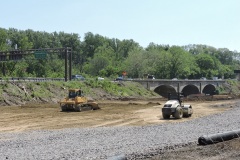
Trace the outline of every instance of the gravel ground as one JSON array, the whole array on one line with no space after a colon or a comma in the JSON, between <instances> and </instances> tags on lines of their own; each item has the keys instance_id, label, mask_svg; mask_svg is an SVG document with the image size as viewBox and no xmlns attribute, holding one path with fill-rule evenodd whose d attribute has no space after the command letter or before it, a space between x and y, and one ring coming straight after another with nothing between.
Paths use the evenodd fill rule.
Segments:
<instances>
[{"instance_id":1,"label":"gravel ground","mask_svg":"<svg viewBox=\"0 0 240 160\"><path fill-rule=\"evenodd\" d=\"M43 130L19 133L0 133L0 159L22 160L33 159L69 159L73 160L78 159L84 160L93 159L107 159L116 155L121 155L125 156L129 159L143 159L163 152L164 150L169 149L180 148L187 145L197 143L198 137L203 135L229 131L234 130L239 130L240 122L240 107L238 104L230 110L223 113L213 115L180 123L175 123L156 125L137 127L109 127L87 128L78 128L58 130Z\"/></svg>"}]
</instances>

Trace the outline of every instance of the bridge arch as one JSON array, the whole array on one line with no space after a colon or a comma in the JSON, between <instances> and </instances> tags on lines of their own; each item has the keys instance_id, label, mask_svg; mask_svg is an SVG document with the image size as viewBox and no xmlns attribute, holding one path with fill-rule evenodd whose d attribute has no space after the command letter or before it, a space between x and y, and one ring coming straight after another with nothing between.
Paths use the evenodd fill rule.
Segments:
<instances>
[{"instance_id":1,"label":"bridge arch","mask_svg":"<svg viewBox=\"0 0 240 160\"><path fill-rule=\"evenodd\" d=\"M154 91L160 95L164 96L162 97L167 97L167 93L169 92L173 93L185 91L186 92L187 91L186 95L187 94L197 93L212 94L216 91L216 87L219 86L223 85L226 81L224 80L173 80L155 79L153 80L132 80L141 84L147 89ZM192 90L194 91L189 91Z\"/></svg>"},{"instance_id":2,"label":"bridge arch","mask_svg":"<svg viewBox=\"0 0 240 160\"><path fill-rule=\"evenodd\" d=\"M184 94L184 96L187 96L192 94L196 94L200 93L200 92L197 86L190 84L191 85L186 85L182 90L182 91Z\"/></svg>"},{"instance_id":3,"label":"bridge arch","mask_svg":"<svg viewBox=\"0 0 240 160\"><path fill-rule=\"evenodd\" d=\"M162 96L163 97L167 98L168 97L168 93L175 94L176 94L176 92L175 88L169 85L161 85L157 87L154 89L154 93L155 92Z\"/></svg>"},{"instance_id":4,"label":"bridge arch","mask_svg":"<svg viewBox=\"0 0 240 160\"><path fill-rule=\"evenodd\" d=\"M207 85L203 88L202 93L207 94L208 94L212 95L216 89L216 87L214 85L210 84Z\"/></svg>"}]
</instances>

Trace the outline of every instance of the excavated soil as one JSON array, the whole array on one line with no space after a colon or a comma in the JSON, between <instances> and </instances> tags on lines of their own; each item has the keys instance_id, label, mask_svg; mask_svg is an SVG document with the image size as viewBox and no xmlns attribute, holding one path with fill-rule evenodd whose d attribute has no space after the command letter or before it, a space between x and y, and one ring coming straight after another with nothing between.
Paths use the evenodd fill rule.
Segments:
<instances>
[{"instance_id":1,"label":"excavated soil","mask_svg":"<svg viewBox=\"0 0 240 160\"><path fill-rule=\"evenodd\" d=\"M206 102L193 101L185 102L193 106L194 114L189 118L185 118L178 120L172 118L168 120L162 120L161 109L165 101L158 101L99 101L99 105L101 109L97 110L90 111L76 112L61 112L58 104L30 104L22 106L12 106L0 107L0 132L18 132L30 130L45 129L57 129L77 127L89 127L112 126L125 126L129 125L136 126L153 124L168 123L187 121L197 118L225 111L225 110L230 109L234 101L204 101Z\"/></svg>"}]
</instances>

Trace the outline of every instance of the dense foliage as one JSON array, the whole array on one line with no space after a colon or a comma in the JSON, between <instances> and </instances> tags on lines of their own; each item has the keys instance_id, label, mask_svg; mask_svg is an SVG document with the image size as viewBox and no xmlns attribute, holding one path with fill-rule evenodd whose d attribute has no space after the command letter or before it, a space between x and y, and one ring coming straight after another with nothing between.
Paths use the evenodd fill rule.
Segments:
<instances>
[{"instance_id":1,"label":"dense foliage","mask_svg":"<svg viewBox=\"0 0 240 160\"><path fill-rule=\"evenodd\" d=\"M51 33L35 31L29 29L24 31L11 28L8 29L0 28L0 51L7 51L17 49L23 50L28 49L50 48L63 47L71 47L73 51L73 74L83 74L86 76L95 76L110 77L112 78L122 74L123 70L127 72L127 76L133 78L141 78L147 74L155 75L156 78L166 79L173 78L188 78L193 79L203 77L212 78L210 77L229 78L234 78L235 76L233 70L239 68L239 59L240 53L236 51L231 51L226 48L221 48L217 49L213 47L205 45L196 45L178 46L160 45L151 43L145 48L141 47L138 43L133 40L121 40L113 38L112 39L96 34L90 32L86 33L82 41L80 39L80 35L73 33L55 32ZM1 77L64 77L64 57L57 54L49 53L46 59L36 59L32 56L19 61L5 61L0 62L1 73Z\"/></svg>"}]
</instances>

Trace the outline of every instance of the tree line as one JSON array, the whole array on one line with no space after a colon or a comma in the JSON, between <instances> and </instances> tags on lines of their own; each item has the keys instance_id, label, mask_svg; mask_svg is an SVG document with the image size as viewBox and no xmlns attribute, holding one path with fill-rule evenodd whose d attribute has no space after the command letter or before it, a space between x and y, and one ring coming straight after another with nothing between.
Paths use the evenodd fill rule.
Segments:
<instances>
[{"instance_id":1,"label":"tree line","mask_svg":"<svg viewBox=\"0 0 240 160\"><path fill-rule=\"evenodd\" d=\"M201 77L205 77L209 78L214 77L235 78L234 70L239 68L240 64L239 61L240 53L236 51L231 51L226 48L215 48L211 46L194 44L183 46L173 46L150 43L145 49L132 39L128 39L120 40L116 38L110 38L89 32L85 34L82 40L78 34L74 33L55 32L51 33L29 30L20 30L12 28L6 29L0 27L0 51L8 51L16 49L16 47L20 50L46 48L72 47L73 74L82 74L90 77L99 76L112 78L121 75L124 70L130 78L142 78L145 74L150 74L160 79L167 79L178 78L183 79L187 78L192 79L197 79ZM47 59L36 59L33 57L26 58L19 61L1 61L0 67L1 71L1 77L54 77L52 78L64 77L64 57L53 53L48 53Z\"/></svg>"}]
</instances>

